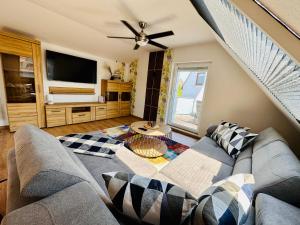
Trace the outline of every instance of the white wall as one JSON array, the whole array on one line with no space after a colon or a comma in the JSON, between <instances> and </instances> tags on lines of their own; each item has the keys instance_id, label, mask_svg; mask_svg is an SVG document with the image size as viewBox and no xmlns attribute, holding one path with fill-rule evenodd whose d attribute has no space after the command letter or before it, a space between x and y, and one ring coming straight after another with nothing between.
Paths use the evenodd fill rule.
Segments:
<instances>
[{"instance_id":1,"label":"white wall","mask_svg":"<svg viewBox=\"0 0 300 225\"><path fill-rule=\"evenodd\" d=\"M91 88L95 88L95 95L53 95L54 102L90 102L97 101L99 96L101 92L101 79L108 79L110 76L108 72L104 67L104 63L110 65L113 70L117 69L117 62L114 60L102 58L98 56L93 55L78 51L51 44L50 43L42 42L42 62L44 81L44 91L45 97L49 92L49 86L70 87ZM54 81L48 80L46 75L45 54L45 49L72 55L89 59L97 61L97 84L89 84L69 82L58 81ZM128 68L124 71L128 73Z\"/></svg>"},{"instance_id":2,"label":"white wall","mask_svg":"<svg viewBox=\"0 0 300 225\"><path fill-rule=\"evenodd\" d=\"M136 94L135 105L134 109L133 114L134 115L138 117L143 118L144 112L145 99L146 91L147 76L148 70L149 52L143 52L139 55L138 62L137 70L136 89Z\"/></svg>"}]
</instances>

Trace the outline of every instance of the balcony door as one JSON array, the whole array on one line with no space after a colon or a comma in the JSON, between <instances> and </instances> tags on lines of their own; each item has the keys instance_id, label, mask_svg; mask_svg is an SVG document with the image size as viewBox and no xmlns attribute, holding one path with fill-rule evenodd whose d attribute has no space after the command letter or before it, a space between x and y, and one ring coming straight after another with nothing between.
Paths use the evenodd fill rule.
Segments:
<instances>
[{"instance_id":1,"label":"balcony door","mask_svg":"<svg viewBox=\"0 0 300 225\"><path fill-rule=\"evenodd\" d=\"M207 75L208 67L202 67L198 64L177 64L175 67L172 83L171 95L168 110L168 124L175 127L197 134L199 125L199 118L201 111L203 98L204 94Z\"/></svg>"}]
</instances>

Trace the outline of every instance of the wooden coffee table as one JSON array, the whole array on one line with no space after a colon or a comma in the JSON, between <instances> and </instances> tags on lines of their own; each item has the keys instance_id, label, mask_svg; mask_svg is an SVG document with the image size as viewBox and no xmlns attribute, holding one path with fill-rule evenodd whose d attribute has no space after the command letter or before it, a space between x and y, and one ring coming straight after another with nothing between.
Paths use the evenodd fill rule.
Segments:
<instances>
[{"instance_id":1,"label":"wooden coffee table","mask_svg":"<svg viewBox=\"0 0 300 225\"><path fill-rule=\"evenodd\" d=\"M163 137L168 136L171 134L171 128L168 126L164 124L160 124L159 123L158 128L152 129L147 129L145 128L145 124L147 124L147 121L139 121L131 124L130 129L136 133L140 134L140 136L134 136L128 140L128 143L133 152L140 156L148 158L155 158L164 155L167 151L167 146L164 141L159 138Z\"/></svg>"}]
</instances>

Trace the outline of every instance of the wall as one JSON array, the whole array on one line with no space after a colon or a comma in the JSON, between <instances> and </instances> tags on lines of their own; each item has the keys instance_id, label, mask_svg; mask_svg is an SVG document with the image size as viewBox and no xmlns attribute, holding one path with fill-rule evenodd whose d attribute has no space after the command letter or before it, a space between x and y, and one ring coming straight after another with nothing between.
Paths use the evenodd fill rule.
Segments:
<instances>
[{"instance_id":1,"label":"wall","mask_svg":"<svg viewBox=\"0 0 300 225\"><path fill-rule=\"evenodd\" d=\"M102 58L98 56L93 55L78 51L51 44L50 43L42 42L42 54L43 58L42 61L44 80L44 91L45 97L49 92L49 86L70 87L91 88L95 88L95 95L53 95L54 102L90 102L97 101L99 96L101 92L101 79L107 79L110 77L109 73L105 68L105 63L111 67L112 71L116 70L119 65L119 63L114 60ZM46 75L45 54L46 49L63 53L85 58L97 61L97 84L93 84L75 83L71 82L53 81L48 80ZM128 76L128 66L126 66L126 76Z\"/></svg>"},{"instance_id":2,"label":"wall","mask_svg":"<svg viewBox=\"0 0 300 225\"><path fill-rule=\"evenodd\" d=\"M148 70L149 52L141 52L138 59L137 73L136 86L136 90L135 105L134 109L133 114L134 115L138 117L143 118L146 93L147 74Z\"/></svg>"},{"instance_id":3,"label":"wall","mask_svg":"<svg viewBox=\"0 0 300 225\"><path fill-rule=\"evenodd\" d=\"M201 44L173 49L173 63L198 62L210 62L208 71L206 87L202 107L202 111L200 117L200 136L204 135L208 126L212 124L217 124L222 120L226 120L236 122L243 126L251 127L254 132L258 132L268 127L273 127L281 133L287 140L292 148L300 155L300 141L298 141L299 131L291 123L274 105L264 93L258 88L254 82L223 48L216 42ZM147 76L145 70L140 76ZM141 93L144 89L140 87ZM142 103L140 107L143 107Z\"/></svg>"}]
</instances>

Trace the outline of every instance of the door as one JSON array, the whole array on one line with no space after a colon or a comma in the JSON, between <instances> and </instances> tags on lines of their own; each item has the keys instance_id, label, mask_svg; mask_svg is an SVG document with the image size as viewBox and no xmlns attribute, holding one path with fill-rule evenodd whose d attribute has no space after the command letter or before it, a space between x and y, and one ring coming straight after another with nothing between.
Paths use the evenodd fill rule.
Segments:
<instances>
[{"instance_id":1,"label":"door","mask_svg":"<svg viewBox=\"0 0 300 225\"><path fill-rule=\"evenodd\" d=\"M174 74L172 82L171 98L170 99L168 111L168 124L175 127L192 132L198 134L199 121L204 93L208 69L207 67L202 67L196 64L179 64L175 66Z\"/></svg>"}]
</instances>

